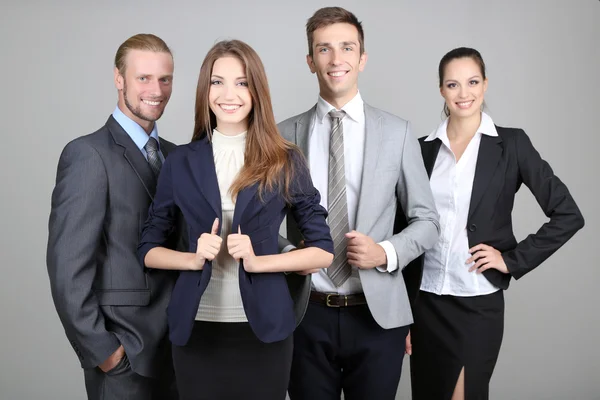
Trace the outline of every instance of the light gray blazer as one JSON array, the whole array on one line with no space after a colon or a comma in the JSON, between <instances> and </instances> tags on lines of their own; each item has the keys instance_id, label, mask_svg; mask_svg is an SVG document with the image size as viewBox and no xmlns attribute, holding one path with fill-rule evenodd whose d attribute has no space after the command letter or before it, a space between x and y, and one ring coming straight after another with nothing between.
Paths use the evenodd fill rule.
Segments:
<instances>
[{"instance_id":1,"label":"light gray blazer","mask_svg":"<svg viewBox=\"0 0 600 400\"><path fill-rule=\"evenodd\" d=\"M177 273L146 269L139 263L136 252L140 237L156 187L156 181L148 163L133 141L111 115L104 126L96 132L73 140L65 148L60 157L51 208L47 254L47 265L52 296L67 337L84 368L93 368L100 364L122 344L135 372L145 376L157 376L171 363L168 351L166 309ZM174 144L160 139L161 150L165 156L175 148ZM172 247L183 238L174 231Z\"/></svg>"},{"instance_id":2,"label":"light gray blazer","mask_svg":"<svg viewBox=\"0 0 600 400\"><path fill-rule=\"evenodd\" d=\"M356 230L371 237L376 242L387 240L393 244L397 254L399 269L391 273L381 272L376 269L359 270L360 278L370 311L376 322L383 328L388 329L408 325L413 322L412 314L402 273L402 269L426 250L433 246L439 235L439 218L435 206L417 138L412 135L408 121L365 104L366 134L363 173L356 220ZM316 105L308 111L281 122L278 126L283 137L287 140L298 145L305 156L309 158L308 141L316 111ZM302 279L297 276L289 276L290 290L303 292L306 301L297 303L297 308L306 307L310 289L309 279ZM287 240L280 240L280 247L290 243L295 245L302 239L292 217L287 219ZM409 223L405 229L394 235L393 231L397 204L402 207Z\"/></svg>"}]
</instances>

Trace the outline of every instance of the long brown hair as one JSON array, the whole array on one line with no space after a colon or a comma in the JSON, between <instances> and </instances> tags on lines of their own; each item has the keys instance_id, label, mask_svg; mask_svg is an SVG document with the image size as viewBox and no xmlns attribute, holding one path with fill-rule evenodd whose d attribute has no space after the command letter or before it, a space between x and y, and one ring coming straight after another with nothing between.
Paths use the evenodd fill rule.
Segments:
<instances>
[{"instance_id":1,"label":"long brown hair","mask_svg":"<svg viewBox=\"0 0 600 400\"><path fill-rule=\"evenodd\" d=\"M290 198L290 184L293 177L294 167L291 157L291 151L299 151L297 147L284 139L279 132L274 117L267 79L263 64L256 52L247 44L238 40L227 40L216 43L208 52L201 66L197 88L195 112L195 124L192 141L203 139L205 135L211 140L212 131L216 126L216 117L210 108L209 101L210 84L213 66L216 60L223 57L230 56L237 58L244 66L249 89L252 99L252 109L249 115L248 126L244 159L244 164L230 188L230 193L234 199L242 189L259 184L259 196L261 200L265 190L273 190L278 184L281 193L288 202Z\"/></svg>"}]
</instances>

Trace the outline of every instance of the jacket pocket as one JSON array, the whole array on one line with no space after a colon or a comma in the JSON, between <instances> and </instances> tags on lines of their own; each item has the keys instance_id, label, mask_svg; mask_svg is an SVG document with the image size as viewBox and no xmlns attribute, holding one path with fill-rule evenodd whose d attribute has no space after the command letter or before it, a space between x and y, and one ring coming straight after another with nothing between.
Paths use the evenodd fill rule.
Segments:
<instances>
[{"instance_id":1,"label":"jacket pocket","mask_svg":"<svg viewBox=\"0 0 600 400\"><path fill-rule=\"evenodd\" d=\"M135 289L125 290L107 289L105 290L96 290L95 292L100 305L109 306L148 306L150 303L151 293L149 289L145 289L137 290Z\"/></svg>"}]
</instances>

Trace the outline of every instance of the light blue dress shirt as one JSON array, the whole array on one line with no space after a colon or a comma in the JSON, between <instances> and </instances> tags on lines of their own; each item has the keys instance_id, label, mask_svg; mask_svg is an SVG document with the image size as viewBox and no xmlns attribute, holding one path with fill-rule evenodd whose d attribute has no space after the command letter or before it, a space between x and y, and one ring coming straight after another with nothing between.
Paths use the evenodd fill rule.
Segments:
<instances>
[{"instance_id":1,"label":"light blue dress shirt","mask_svg":"<svg viewBox=\"0 0 600 400\"><path fill-rule=\"evenodd\" d=\"M147 161L147 153L144 147L148 141L149 137L153 137L158 143L159 156L162 162L164 162L164 157L160 148L160 144L156 122L149 136L142 127L124 114L117 105L112 115L113 117L130 137L142 153L144 157Z\"/></svg>"}]
</instances>

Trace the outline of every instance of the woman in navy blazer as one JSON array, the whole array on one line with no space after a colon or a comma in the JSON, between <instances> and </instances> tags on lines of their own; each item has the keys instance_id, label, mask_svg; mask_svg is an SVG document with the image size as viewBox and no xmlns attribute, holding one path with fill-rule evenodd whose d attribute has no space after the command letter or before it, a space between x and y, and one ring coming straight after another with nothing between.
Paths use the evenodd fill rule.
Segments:
<instances>
[{"instance_id":1,"label":"woman in navy blazer","mask_svg":"<svg viewBox=\"0 0 600 400\"><path fill-rule=\"evenodd\" d=\"M201 67L197 90L195 124L192 142L173 151L162 166L154 201L151 205L139 248L139 258L147 268L180 270L167 311L177 383L181 399L284 399L291 365L292 333L296 325L292 299L283 273L328 267L333 257L333 246L326 220L326 211L319 205L320 195L313 185L305 161L298 149L280 136L275 123L264 67L255 51L240 40L218 42L208 53ZM305 248L284 254L278 252L278 234L281 223L290 210L303 233ZM189 254L164 248L180 211L184 215L190 240Z\"/></svg>"}]
</instances>

